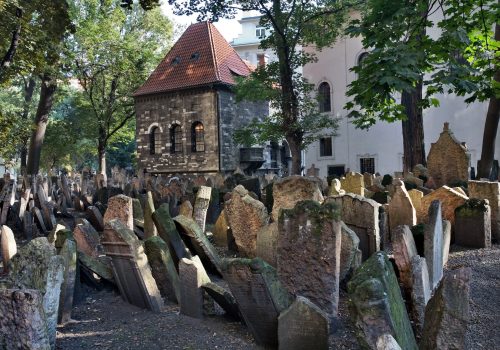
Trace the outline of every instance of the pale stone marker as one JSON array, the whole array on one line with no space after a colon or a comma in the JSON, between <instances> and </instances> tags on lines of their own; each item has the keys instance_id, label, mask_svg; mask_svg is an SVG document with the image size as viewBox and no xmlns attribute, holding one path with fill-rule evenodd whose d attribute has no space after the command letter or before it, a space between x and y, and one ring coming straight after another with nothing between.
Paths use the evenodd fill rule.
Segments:
<instances>
[{"instance_id":1,"label":"pale stone marker","mask_svg":"<svg viewBox=\"0 0 500 350\"><path fill-rule=\"evenodd\" d=\"M402 225L395 228L392 233L392 242L394 259L398 268L400 280L408 294L412 289L412 271L411 262L413 258L418 255L416 247L412 233L410 229L407 225Z\"/></svg>"},{"instance_id":2,"label":"pale stone marker","mask_svg":"<svg viewBox=\"0 0 500 350\"><path fill-rule=\"evenodd\" d=\"M443 220L443 266L447 266L446 265L448 261L450 247L451 239L451 223L447 220Z\"/></svg>"},{"instance_id":3,"label":"pale stone marker","mask_svg":"<svg viewBox=\"0 0 500 350\"><path fill-rule=\"evenodd\" d=\"M158 234L156 227L152 218L152 214L153 214L155 210L154 203L151 190L150 192L149 190L146 195L144 213L144 231L145 239L155 236L159 235Z\"/></svg>"},{"instance_id":4,"label":"pale stone marker","mask_svg":"<svg viewBox=\"0 0 500 350\"><path fill-rule=\"evenodd\" d=\"M422 197L421 215L419 217L420 220L425 223L429 220L428 216L429 208L433 200L439 200L442 205L442 213L443 219L450 221L450 222L454 228L454 212L456 208L464 204L468 197L446 186L444 186Z\"/></svg>"},{"instance_id":5,"label":"pale stone marker","mask_svg":"<svg viewBox=\"0 0 500 350\"><path fill-rule=\"evenodd\" d=\"M341 187L348 193L352 193L358 195L363 196L365 195L364 190L365 190L364 179L363 175L359 173L354 172L350 172L345 175L345 178L341 178Z\"/></svg>"},{"instance_id":6,"label":"pale stone marker","mask_svg":"<svg viewBox=\"0 0 500 350\"><path fill-rule=\"evenodd\" d=\"M313 201L304 201L296 204L295 209L282 209L278 223L279 234L278 238L277 271L280 280L289 293L295 296L300 295L306 297L319 307L332 318L337 316L338 309L339 287L341 228L339 217L340 211L337 205L330 203L322 205Z\"/></svg>"},{"instance_id":7,"label":"pale stone marker","mask_svg":"<svg viewBox=\"0 0 500 350\"><path fill-rule=\"evenodd\" d=\"M10 260L17 252L17 246L14 235L11 229L5 225L1 225L1 249L3 264L3 268L4 272L8 271L8 264Z\"/></svg>"},{"instance_id":8,"label":"pale stone marker","mask_svg":"<svg viewBox=\"0 0 500 350\"><path fill-rule=\"evenodd\" d=\"M424 232L424 254L428 265L431 288L436 288L443 275L443 230L441 210L441 201L436 200L431 203L429 210L429 223L425 225Z\"/></svg>"},{"instance_id":9,"label":"pale stone marker","mask_svg":"<svg viewBox=\"0 0 500 350\"><path fill-rule=\"evenodd\" d=\"M417 224L416 217L416 212L414 208L409 195L405 188L404 184L400 179L395 179L393 183L395 190L388 207L390 231L392 233L398 226L403 225L413 226Z\"/></svg>"},{"instance_id":10,"label":"pale stone marker","mask_svg":"<svg viewBox=\"0 0 500 350\"><path fill-rule=\"evenodd\" d=\"M226 209L222 210L214 226L213 231L213 235L215 244L216 244L223 247L228 247L228 234L229 226L225 211L225 210Z\"/></svg>"},{"instance_id":11,"label":"pale stone marker","mask_svg":"<svg viewBox=\"0 0 500 350\"><path fill-rule=\"evenodd\" d=\"M260 230L257 235L257 242L256 255L261 258L273 267L277 268L277 246L279 233L278 228L278 222L274 222L267 225Z\"/></svg>"},{"instance_id":12,"label":"pale stone marker","mask_svg":"<svg viewBox=\"0 0 500 350\"><path fill-rule=\"evenodd\" d=\"M308 299L299 295L291 306L279 315L278 322L279 349L286 350L300 350L305 349L328 350L329 323L328 315Z\"/></svg>"},{"instance_id":13,"label":"pale stone marker","mask_svg":"<svg viewBox=\"0 0 500 350\"><path fill-rule=\"evenodd\" d=\"M341 231L342 235L341 240L340 261L340 265L339 280L342 281L350 276L351 273L361 265L362 257L362 253L359 249L359 239L354 231L349 228L344 222L341 222Z\"/></svg>"},{"instance_id":14,"label":"pale stone marker","mask_svg":"<svg viewBox=\"0 0 500 350\"><path fill-rule=\"evenodd\" d=\"M340 180L336 179L332 179L330 186L329 192L329 196L345 195L343 194L347 193L341 188L341 184Z\"/></svg>"},{"instance_id":15,"label":"pale stone marker","mask_svg":"<svg viewBox=\"0 0 500 350\"><path fill-rule=\"evenodd\" d=\"M465 247L482 248L491 248L491 210L488 200L469 199L466 203L455 210L455 244L457 244Z\"/></svg>"},{"instance_id":16,"label":"pale stone marker","mask_svg":"<svg viewBox=\"0 0 500 350\"><path fill-rule=\"evenodd\" d=\"M93 206L89 206L86 210L86 214L87 218L97 231L103 231L104 229L104 221L101 213L97 207Z\"/></svg>"},{"instance_id":17,"label":"pale stone marker","mask_svg":"<svg viewBox=\"0 0 500 350\"><path fill-rule=\"evenodd\" d=\"M203 289L201 288L204 283L209 283L210 279L207 274L198 256L195 256L190 259L184 258L180 260L179 267L180 289L180 313L195 318L203 318Z\"/></svg>"},{"instance_id":18,"label":"pale stone marker","mask_svg":"<svg viewBox=\"0 0 500 350\"><path fill-rule=\"evenodd\" d=\"M202 186L199 189L197 194L193 211L193 217L200 227L203 233L205 230L205 226L207 213L210 202L211 194L212 190L210 187Z\"/></svg>"},{"instance_id":19,"label":"pale stone marker","mask_svg":"<svg viewBox=\"0 0 500 350\"><path fill-rule=\"evenodd\" d=\"M183 201L179 207L179 215L183 215L187 217L192 217L193 215L193 207L190 201L189 200L185 200L184 203Z\"/></svg>"},{"instance_id":20,"label":"pale stone marker","mask_svg":"<svg viewBox=\"0 0 500 350\"><path fill-rule=\"evenodd\" d=\"M119 219L125 226L131 230L135 229L134 228L133 217L133 209L132 198L124 195L118 195L111 197L108 201L108 207L104 215L104 223L106 227L111 220L115 219Z\"/></svg>"},{"instance_id":21,"label":"pale stone marker","mask_svg":"<svg viewBox=\"0 0 500 350\"><path fill-rule=\"evenodd\" d=\"M427 264L425 258L415 255L411 261L412 287L411 293L412 309L412 320L415 322L419 335L423 328L425 315L425 308L431 294L431 290L429 277Z\"/></svg>"},{"instance_id":22,"label":"pale stone marker","mask_svg":"<svg viewBox=\"0 0 500 350\"><path fill-rule=\"evenodd\" d=\"M468 187L470 198L483 199L488 199L491 210L491 237L496 240L500 241L500 182L475 181L468 181Z\"/></svg>"},{"instance_id":23,"label":"pale stone marker","mask_svg":"<svg viewBox=\"0 0 500 350\"><path fill-rule=\"evenodd\" d=\"M77 257L76 242L70 239L66 239L61 250L60 254L64 260L64 269L63 282L61 286L61 292L59 302L58 323L63 324L71 321L71 315L73 304L73 300L76 277Z\"/></svg>"},{"instance_id":24,"label":"pale stone marker","mask_svg":"<svg viewBox=\"0 0 500 350\"><path fill-rule=\"evenodd\" d=\"M82 252L90 256L94 257L98 257L101 252L100 241L99 235L92 225L85 219L81 219L81 223L75 226L75 228L73 231L73 236L76 242L77 246L77 250Z\"/></svg>"},{"instance_id":25,"label":"pale stone marker","mask_svg":"<svg viewBox=\"0 0 500 350\"><path fill-rule=\"evenodd\" d=\"M413 189L408 191L408 195L410 196L411 202L412 203L417 215L417 220L418 218L418 216L421 210L422 203L421 203L423 196L424 195L422 191L415 189Z\"/></svg>"},{"instance_id":26,"label":"pale stone marker","mask_svg":"<svg viewBox=\"0 0 500 350\"><path fill-rule=\"evenodd\" d=\"M377 339L376 346L376 350L401 350L401 348L397 342L391 334L383 334Z\"/></svg>"}]
</instances>

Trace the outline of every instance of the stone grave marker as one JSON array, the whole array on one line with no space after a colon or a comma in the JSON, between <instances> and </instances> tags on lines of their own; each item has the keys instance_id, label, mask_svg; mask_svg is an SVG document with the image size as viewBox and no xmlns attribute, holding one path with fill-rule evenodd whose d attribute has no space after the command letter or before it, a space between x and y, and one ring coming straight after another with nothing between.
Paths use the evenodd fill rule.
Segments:
<instances>
[{"instance_id":1,"label":"stone grave marker","mask_svg":"<svg viewBox=\"0 0 500 350\"><path fill-rule=\"evenodd\" d=\"M205 226L207 213L210 202L212 188L204 186L201 186L198 191L196 197L195 203L193 211L193 217L196 222L204 233L205 231Z\"/></svg>"},{"instance_id":2,"label":"stone grave marker","mask_svg":"<svg viewBox=\"0 0 500 350\"><path fill-rule=\"evenodd\" d=\"M427 264L425 258L416 255L412 257L411 264L412 283L411 298L411 317L416 326L417 332L420 335L423 328L425 315L425 308L430 298L431 292L430 280L429 277Z\"/></svg>"},{"instance_id":3,"label":"stone grave marker","mask_svg":"<svg viewBox=\"0 0 500 350\"><path fill-rule=\"evenodd\" d=\"M470 316L470 312L469 299L471 272L470 268L460 268L462 269L453 270L446 273L439 286L426 306L424 326L420 348L421 350L448 349L466 349L465 344L465 336Z\"/></svg>"},{"instance_id":4,"label":"stone grave marker","mask_svg":"<svg viewBox=\"0 0 500 350\"><path fill-rule=\"evenodd\" d=\"M409 295L412 289L412 267L411 263L413 258L418 255L412 232L407 225L400 225L395 228L392 233L392 243L394 259L398 268L400 280L407 294Z\"/></svg>"},{"instance_id":5,"label":"stone grave marker","mask_svg":"<svg viewBox=\"0 0 500 350\"><path fill-rule=\"evenodd\" d=\"M82 252L90 256L94 257L98 257L102 251L102 247L100 245L100 239L99 235L92 225L85 219L81 219L81 223L76 225L73 231L73 236L76 242L77 246L77 250Z\"/></svg>"},{"instance_id":6,"label":"stone grave marker","mask_svg":"<svg viewBox=\"0 0 500 350\"><path fill-rule=\"evenodd\" d=\"M418 217L421 222L427 223L429 219L428 214L431 203L435 200L440 200L442 207L442 215L444 219L450 221L452 225L452 230L454 227L454 212L456 208L464 204L468 197L446 186L443 186L427 195L422 197L421 215Z\"/></svg>"},{"instance_id":7,"label":"stone grave marker","mask_svg":"<svg viewBox=\"0 0 500 350\"><path fill-rule=\"evenodd\" d=\"M402 350L398 343L391 334L384 334L378 337L376 344L376 350Z\"/></svg>"},{"instance_id":8,"label":"stone grave marker","mask_svg":"<svg viewBox=\"0 0 500 350\"><path fill-rule=\"evenodd\" d=\"M450 247L451 239L451 224L448 220L443 220L443 266L445 266L446 265L448 260Z\"/></svg>"},{"instance_id":9,"label":"stone grave marker","mask_svg":"<svg viewBox=\"0 0 500 350\"><path fill-rule=\"evenodd\" d=\"M278 223L277 272L281 282L288 292L294 296L300 295L306 297L319 307L332 318L337 316L338 308L340 259L341 229L338 206L332 203L328 203L323 206L313 201L304 201L296 204L295 209L282 209Z\"/></svg>"},{"instance_id":10,"label":"stone grave marker","mask_svg":"<svg viewBox=\"0 0 500 350\"><path fill-rule=\"evenodd\" d=\"M193 207L190 201L188 200L184 200L179 207L179 215L183 215L187 217L192 217L193 215Z\"/></svg>"},{"instance_id":11,"label":"stone grave marker","mask_svg":"<svg viewBox=\"0 0 500 350\"><path fill-rule=\"evenodd\" d=\"M73 299L76 279L77 257L76 243L71 239L66 239L60 253L64 261L64 269L63 282L61 286L61 292L59 302L58 323L63 324L71 321L71 315L73 304Z\"/></svg>"},{"instance_id":12,"label":"stone grave marker","mask_svg":"<svg viewBox=\"0 0 500 350\"><path fill-rule=\"evenodd\" d=\"M344 176L346 177L341 178L341 187L348 193L352 193L357 195L364 196L365 185L364 184L364 178L362 174L354 172L349 172Z\"/></svg>"},{"instance_id":13,"label":"stone grave marker","mask_svg":"<svg viewBox=\"0 0 500 350\"><path fill-rule=\"evenodd\" d=\"M341 188L341 184L340 180L336 179L332 179L329 190L329 196L345 195L343 194L347 193Z\"/></svg>"},{"instance_id":14,"label":"stone grave marker","mask_svg":"<svg viewBox=\"0 0 500 350\"><path fill-rule=\"evenodd\" d=\"M114 219L118 219L124 224L131 230L135 229L134 228L133 215L133 209L132 198L124 195L118 195L111 197L108 201L108 206L106 211L104 215L104 221L105 227L110 221Z\"/></svg>"},{"instance_id":15,"label":"stone grave marker","mask_svg":"<svg viewBox=\"0 0 500 350\"><path fill-rule=\"evenodd\" d=\"M362 257L362 253L359 249L359 239L354 231L353 231L343 222L341 222L341 234L340 265L339 280L342 281L349 277L355 269L356 269L361 265Z\"/></svg>"},{"instance_id":16,"label":"stone grave marker","mask_svg":"<svg viewBox=\"0 0 500 350\"><path fill-rule=\"evenodd\" d=\"M228 283L231 291L237 302L244 320L255 339L256 343L262 346L268 346L277 347L278 343L278 316L283 311L291 304L291 298L278 280L275 269L266 263L262 259L256 258L252 260L248 259L225 259L223 265L223 272L224 278Z\"/></svg>"},{"instance_id":17,"label":"stone grave marker","mask_svg":"<svg viewBox=\"0 0 500 350\"><path fill-rule=\"evenodd\" d=\"M279 232L278 229L278 224L276 221L265 226L257 233L256 254L259 257L275 268L277 267L277 248Z\"/></svg>"},{"instance_id":18,"label":"stone grave marker","mask_svg":"<svg viewBox=\"0 0 500 350\"><path fill-rule=\"evenodd\" d=\"M3 271L6 272L8 271L8 264L11 259L17 252L17 246L14 235L11 229L7 225L2 225L1 228L1 237L0 237L3 266Z\"/></svg>"},{"instance_id":19,"label":"stone grave marker","mask_svg":"<svg viewBox=\"0 0 500 350\"><path fill-rule=\"evenodd\" d=\"M382 252L378 252L370 256L356 272L348 284L348 293L353 314L351 316L356 326L358 338L362 346L372 349L376 349L376 344L379 337L384 334L391 334L404 350L418 350L417 345L400 290L394 270L386 254Z\"/></svg>"},{"instance_id":20,"label":"stone grave marker","mask_svg":"<svg viewBox=\"0 0 500 350\"><path fill-rule=\"evenodd\" d=\"M404 184L400 179L395 179L393 183L395 190L388 207L390 230L391 234L395 230L397 226L402 225L414 226L417 222L416 217L416 212L414 208L409 195L405 188Z\"/></svg>"},{"instance_id":21,"label":"stone grave marker","mask_svg":"<svg viewBox=\"0 0 500 350\"><path fill-rule=\"evenodd\" d=\"M225 314L235 320L241 320L241 315L236 301L231 293L215 283L211 282L202 284L202 289L227 313Z\"/></svg>"},{"instance_id":22,"label":"stone grave marker","mask_svg":"<svg viewBox=\"0 0 500 350\"><path fill-rule=\"evenodd\" d=\"M443 275L443 230L441 210L441 201L436 200L431 203L429 210L429 222L424 229L424 254L428 265L431 284L432 289L436 288Z\"/></svg>"},{"instance_id":23,"label":"stone grave marker","mask_svg":"<svg viewBox=\"0 0 500 350\"><path fill-rule=\"evenodd\" d=\"M319 177L319 175L320 169L315 167L315 164L313 163L310 168L309 167L306 171L306 176L311 177Z\"/></svg>"},{"instance_id":24,"label":"stone grave marker","mask_svg":"<svg viewBox=\"0 0 500 350\"><path fill-rule=\"evenodd\" d=\"M106 255L111 257L114 277L124 300L139 307L149 309L155 312L160 312L163 304L159 290L153 277L151 271L143 246L132 231L117 218L107 222L101 243L104 247Z\"/></svg>"},{"instance_id":25,"label":"stone grave marker","mask_svg":"<svg viewBox=\"0 0 500 350\"><path fill-rule=\"evenodd\" d=\"M230 200L226 202L225 209L226 215L239 252L248 257L255 257L256 251L257 234L269 221L269 216L264 204L250 196L248 191L243 186L239 185L232 191Z\"/></svg>"},{"instance_id":26,"label":"stone grave marker","mask_svg":"<svg viewBox=\"0 0 500 350\"><path fill-rule=\"evenodd\" d=\"M144 234L146 239L158 235L158 233L152 217L153 212L154 214L155 208L152 193L151 191L148 191L146 195L145 205L144 212Z\"/></svg>"},{"instance_id":27,"label":"stone grave marker","mask_svg":"<svg viewBox=\"0 0 500 350\"><path fill-rule=\"evenodd\" d=\"M411 202L413 206L414 207L418 218L418 216L421 211L422 201L423 195L424 195L422 191L415 189L413 189L408 191L408 194L411 200Z\"/></svg>"},{"instance_id":28,"label":"stone grave marker","mask_svg":"<svg viewBox=\"0 0 500 350\"><path fill-rule=\"evenodd\" d=\"M34 206L31 210L32 211L32 215L38 227L45 236L48 232L47 226L45 224L42 213L41 212L38 207Z\"/></svg>"},{"instance_id":29,"label":"stone grave marker","mask_svg":"<svg viewBox=\"0 0 500 350\"><path fill-rule=\"evenodd\" d=\"M224 247L228 248L228 236L229 226L225 211L226 210L222 210L217 220L216 221L212 232L215 244Z\"/></svg>"},{"instance_id":30,"label":"stone grave marker","mask_svg":"<svg viewBox=\"0 0 500 350\"><path fill-rule=\"evenodd\" d=\"M89 206L86 210L86 216L88 220L97 231L102 232L104 229L104 221L101 213L97 207L93 206Z\"/></svg>"},{"instance_id":31,"label":"stone grave marker","mask_svg":"<svg viewBox=\"0 0 500 350\"><path fill-rule=\"evenodd\" d=\"M180 292L180 313L195 318L203 318L204 301L202 285L211 282L198 256L195 256L190 259L182 258L179 264Z\"/></svg>"},{"instance_id":32,"label":"stone grave marker","mask_svg":"<svg viewBox=\"0 0 500 350\"><path fill-rule=\"evenodd\" d=\"M455 209L455 244L457 244L465 247L482 248L491 248L491 210L488 200L470 199L463 205Z\"/></svg>"},{"instance_id":33,"label":"stone grave marker","mask_svg":"<svg viewBox=\"0 0 500 350\"><path fill-rule=\"evenodd\" d=\"M489 201L489 205L491 209L491 238L500 241L500 182L474 181L468 181L468 187L470 198L482 199L486 199Z\"/></svg>"},{"instance_id":34,"label":"stone grave marker","mask_svg":"<svg viewBox=\"0 0 500 350\"><path fill-rule=\"evenodd\" d=\"M308 299L299 295L291 306L279 315L278 322L279 349L286 350L298 350L305 349L328 350L329 326L329 322L328 315Z\"/></svg>"}]
</instances>

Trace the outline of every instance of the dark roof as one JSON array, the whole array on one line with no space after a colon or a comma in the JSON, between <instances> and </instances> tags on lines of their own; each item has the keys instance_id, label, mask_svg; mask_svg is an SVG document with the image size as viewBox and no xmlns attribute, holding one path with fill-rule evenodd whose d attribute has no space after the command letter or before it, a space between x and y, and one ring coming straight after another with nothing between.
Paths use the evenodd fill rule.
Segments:
<instances>
[{"instance_id":1,"label":"dark roof","mask_svg":"<svg viewBox=\"0 0 500 350\"><path fill-rule=\"evenodd\" d=\"M233 75L246 76L251 73L249 68L219 32L214 25L208 22L202 22L190 25L142 86L135 92L134 96L146 95L214 84L220 84L235 85Z\"/></svg>"}]
</instances>

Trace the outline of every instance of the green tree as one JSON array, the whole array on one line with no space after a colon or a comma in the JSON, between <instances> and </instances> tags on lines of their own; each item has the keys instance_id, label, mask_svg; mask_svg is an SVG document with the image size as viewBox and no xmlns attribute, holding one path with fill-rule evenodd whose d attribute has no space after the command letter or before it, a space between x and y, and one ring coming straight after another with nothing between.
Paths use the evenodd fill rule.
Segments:
<instances>
[{"instance_id":1,"label":"green tree","mask_svg":"<svg viewBox=\"0 0 500 350\"><path fill-rule=\"evenodd\" d=\"M76 26L76 32L73 38L68 55L74 75L82 87L85 107L92 112L86 115L84 131L86 137L96 140L100 172L106 173L106 152L111 140L135 115L133 93L145 80L172 42L172 23L156 8L146 11L135 3L130 10L122 9L120 1L76 0L72 9L72 16Z\"/></svg>"},{"instance_id":2,"label":"green tree","mask_svg":"<svg viewBox=\"0 0 500 350\"><path fill-rule=\"evenodd\" d=\"M261 24L271 34L261 42L261 47L272 49L278 58L277 63L261 68L252 74L251 81L246 85L260 88L248 90L244 97L268 99L278 111L262 123L255 122L253 126L260 132L268 136L263 138L271 139L281 136L286 139L292 155L292 174L301 174L301 151L314 136L318 137L320 127L335 127L335 120L317 120L313 117L318 115L312 108L311 101L308 97L311 89L298 72L298 68L314 60L314 56L305 54L299 47L311 44L319 49L333 44L341 30L351 8L362 1L345 1L325 0L321 1L249 0L232 1L216 0L169 0L178 15L199 13L199 21L208 18L215 22L220 18L233 18L237 11L258 11L261 15ZM248 140L249 132L239 135Z\"/></svg>"},{"instance_id":3,"label":"green tree","mask_svg":"<svg viewBox=\"0 0 500 350\"><path fill-rule=\"evenodd\" d=\"M495 138L499 117L498 100L499 93L498 66L498 33L494 35L491 30L499 16L498 1L462 0L447 2L420 0L409 3L393 0L368 0L362 10L360 20L353 20L347 32L352 36L362 36L363 46L371 52L354 70L359 78L351 83L347 93L353 99L346 106L358 127L367 129L378 120L393 122L401 119L403 128L405 171L409 171L418 163L425 164L425 155L423 133L422 110L431 106L438 106L439 102L435 95L441 93L454 93L460 96L466 96L466 102L490 100L490 107L486 123L482 159L487 158L488 176L493 158ZM429 28L438 28L442 33L437 37L429 35ZM394 98L401 92L401 104ZM485 147L490 150L490 154L484 154ZM491 121L496 119L496 125Z\"/></svg>"}]
</instances>

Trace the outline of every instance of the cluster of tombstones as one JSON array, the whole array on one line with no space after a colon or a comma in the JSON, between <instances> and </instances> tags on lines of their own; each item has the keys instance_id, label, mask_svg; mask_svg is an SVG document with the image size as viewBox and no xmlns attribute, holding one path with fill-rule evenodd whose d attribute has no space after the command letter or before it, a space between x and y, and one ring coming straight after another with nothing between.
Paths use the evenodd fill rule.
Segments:
<instances>
[{"instance_id":1,"label":"cluster of tombstones","mask_svg":"<svg viewBox=\"0 0 500 350\"><path fill-rule=\"evenodd\" d=\"M338 312L340 287L348 290L351 317L361 344L373 349L436 349L452 343L456 349L463 348L468 315L470 269L444 271L451 241L470 247L490 247L492 238L500 238L498 230L500 187L498 182L468 181L467 188L442 186L433 190L422 185L407 192L408 177L402 179L350 173L343 179L331 181L330 186L316 177L248 178L242 175L153 177L149 175L122 181L84 174L71 177L34 178L19 183L5 177L0 196L2 228L1 241L4 275L0 280L0 343L13 347L55 348L55 325L70 321L77 275L94 284L107 282L116 286L125 301L161 313L165 301L178 303L182 314L198 318L222 310L230 317L243 320L259 345L287 349L327 349L330 331ZM18 249L12 230L26 242ZM240 258L225 258L227 250L237 251ZM375 193L386 193L385 199L378 202L373 199Z\"/></svg>"}]
</instances>

